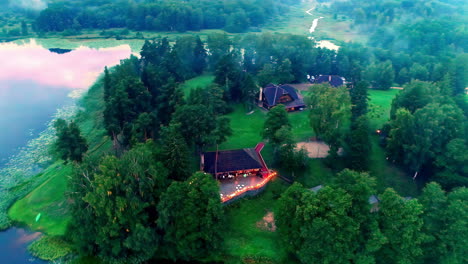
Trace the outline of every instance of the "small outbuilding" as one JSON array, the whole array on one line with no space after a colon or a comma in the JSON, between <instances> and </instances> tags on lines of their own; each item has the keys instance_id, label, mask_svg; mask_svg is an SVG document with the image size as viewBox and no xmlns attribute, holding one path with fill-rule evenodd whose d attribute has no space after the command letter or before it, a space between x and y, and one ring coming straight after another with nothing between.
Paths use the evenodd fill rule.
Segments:
<instances>
[{"instance_id":1,"label":"small outbuilding","mask_svg":"<svg viewBox=\"0 0 468 264\"><path fill-rule=\"evenodd\" d=\"M334 87L338 87L341 86L346 85L346 81L345 78L337 75L321 75L313 77L315 76L310 77L309 81L313 84L320 84L327 83Z\"/></svg>"}]
</instances>

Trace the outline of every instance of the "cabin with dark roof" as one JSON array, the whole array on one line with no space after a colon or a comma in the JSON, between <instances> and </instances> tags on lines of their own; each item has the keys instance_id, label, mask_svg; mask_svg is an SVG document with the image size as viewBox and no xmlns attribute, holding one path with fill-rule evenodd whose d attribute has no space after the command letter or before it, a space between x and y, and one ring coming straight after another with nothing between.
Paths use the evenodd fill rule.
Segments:
<instances>
[{"instance_id":1,"label":"cabin with dark roof","mask_svg":"<svg viewBox=\"0 0 468 264\"><path fill-rule=\"evenodd\" d=\"M303 100L301 95L296 91L296 89L291 86L287 85L279 85L269 84L261 90L260 95L260 101L262 105L265 109L269 110L273 107L279 104L283 104L287 111L297 111L297 110L301 111L305 108L305 104Z\"/></svg>"},{"instance_id":2,"label":"cabin with dark roof","mask_svg":"<svg viewBox=\"0 0 468 264\"><path fill-rule=\"evenodd\" d=\"M346 84L346 79L337 75L321 75L313 77L315 76L310 77L309 81L314 84L318 84L327 83L334 87L337 87L342 86Z\"/></svg>"},{"instance_id":3,"label":"cabin with dark roof","mask_svg":"<svg viewBox=\"0 0 468 264\"><path fill-rule=\"evenodd\" d=\"M232 150L205 152L201 154L201 170L212 175L217 179L229 179L241 176L245 177L252 176L266 177L269 173L268 168L260 152L264 148L264 143L260 143L254 148L248 148Z\"/></svg>"}]
</instances>

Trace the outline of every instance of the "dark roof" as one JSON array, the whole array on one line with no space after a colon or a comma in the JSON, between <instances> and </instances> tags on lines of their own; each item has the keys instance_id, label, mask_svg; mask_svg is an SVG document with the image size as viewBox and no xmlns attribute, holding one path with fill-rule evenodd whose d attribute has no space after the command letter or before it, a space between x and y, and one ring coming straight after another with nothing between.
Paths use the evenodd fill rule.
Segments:
<instances>
[{"instance_id":1,"label":"dark roof","mask_svg":"<svg viewBox=\"0 0 468 264\"><path fill-rule=\"evenodd\" d=\"M344 78L341 77L336 75L322 75L315 77L314 82L315 83L319 84L322 83L328 83L333 86L336 87L341 86L345 84L345 82Z\"/></svg>"},{"instance_id":2,"label":"dark roof","mask_svg":"<svg viewBox=\"0 0 468 264\"><path fill-rule=\"evenodd\" d=\"M303 102L302 98L300 98L296 90L296 89L291 86L287 85L282 85L278 86L273 84L268 84L263 90L264 95L266 101L269 106L274 106L278 104L279 104L278 101L282 95L290 95L293 100L293 101L287 103L283 103L287 109L288 108L289 108L301 106L305 106L304 102Z\"/></svg>"},{"instance_id":3,"label":"dark roof","mask_svg":"<svg viewBox=\"0 0 468 264\"><path fill-rule=\"evenodd\" d=\"M216 169L218 173L234 171L242 170L259 169L265 168L264 167L259 156L260 154L256 152L254 148L246 148L246 149L218 151L217 168L215 168L216 154L216 151L212 152L207 152L203 153L204 157L204 166L203 170L208 173L215 174L215 169Z\"/></svg>"},{"instance_id":4,"label":"dark roof","mask_svg":"<svg viewBox=\"0 0 468 264\"><path fill-rule=\"evenodd\" d=\"M368 200L369 204L374 204L379 203L379 200L377 196L375 195L371 195Z\"/></svg>"}]
</instances>

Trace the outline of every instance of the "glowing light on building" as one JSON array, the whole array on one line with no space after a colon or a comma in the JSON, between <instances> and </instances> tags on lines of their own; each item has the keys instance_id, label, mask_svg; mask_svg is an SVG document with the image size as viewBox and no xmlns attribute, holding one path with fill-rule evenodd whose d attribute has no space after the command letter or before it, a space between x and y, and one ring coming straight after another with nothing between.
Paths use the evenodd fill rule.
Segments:
<instances>
[{"instance_id":1,"label":"glowing light on building","mask_svg":"<svg viewBox=\"0 0 468 264\"><path fill-rule=\"evenodd\" d=\"M232 199L249 191L256 190L257 190L265 186L273 177L277 175L277 172L270 172L270 174L258 184L239 189L230 194L226 195L221 195L221 200L223 203L228 201Z\"/></svg>"}]
</instances>

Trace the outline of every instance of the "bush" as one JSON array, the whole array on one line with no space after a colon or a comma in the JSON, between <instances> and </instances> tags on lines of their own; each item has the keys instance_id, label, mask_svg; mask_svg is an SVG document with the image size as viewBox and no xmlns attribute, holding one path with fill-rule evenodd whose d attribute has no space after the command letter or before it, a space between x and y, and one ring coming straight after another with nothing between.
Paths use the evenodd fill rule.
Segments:
<instances>
[{"instance_id":1,"label":"bush","mask_svg":"<svg viewBox=\"0 0 468 264\"><path fill-rule=\"evenodd\" d=\"M44 260L53 260L64 257L71 253L72 253L72 248L69 244L59 237L51 236L42 236L41 238L31 244L28 248L29 252L34 256Z\"/></svg>"}]
</instances>

